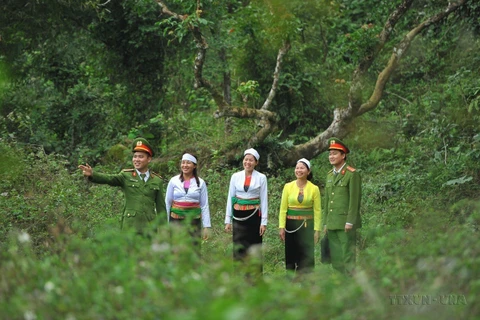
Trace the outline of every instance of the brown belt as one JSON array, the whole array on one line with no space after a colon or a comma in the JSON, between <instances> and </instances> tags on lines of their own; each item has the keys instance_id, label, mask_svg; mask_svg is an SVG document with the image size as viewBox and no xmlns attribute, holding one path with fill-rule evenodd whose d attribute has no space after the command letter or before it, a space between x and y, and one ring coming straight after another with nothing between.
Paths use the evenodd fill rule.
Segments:
<instances>
[{"instance_id":1,"label":"brown belt","mask_svg":"<svg viewBox=\"0 0 480 320\"><path fill-rule=\"evenodd\" d=\"M171 217L175 219L184 219L187 217L179 215L172 212L170 214L170 218ZM200 215L196 217L193 218L196 219L197 219L201 217Z\"/></svg>"},{"instance_id":2,"label":"brown belt","mask_svg":"<svg viewBox=\"0 0 480 320\"><path fill-rule=\"evenodd\" d=\"M287 215L286 217L287 219L300 220L308 220L313 218L313 215L298 216L296 215Z\"/></svg>"}]
</instances>

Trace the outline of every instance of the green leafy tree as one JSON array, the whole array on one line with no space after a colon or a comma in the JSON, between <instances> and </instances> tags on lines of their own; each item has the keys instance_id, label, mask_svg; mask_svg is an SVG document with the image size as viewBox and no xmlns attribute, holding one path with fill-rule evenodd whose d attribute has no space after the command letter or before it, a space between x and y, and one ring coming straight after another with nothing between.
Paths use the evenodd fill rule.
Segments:
<instances>
[{"instance_id":1,"label":"green leafy tree","mask_svg":"<svg viewBox=\"0 0 480 320\"><path fill-rule=\"evenodd\" d=\"M332 136L343 138L354 129L355 120L362 115L376 109L384 97L387 84L401 67L411 70L409 63L402 65L416 39L427 43L433 55L439 48L435 43L443 44L454 50L453 42L445 42L449 28L456 31L454 40L460 41L462 28L467 20L471 22L469 29L474 31L477 23L470 19L478 7L471 1L456 1L439 10L439 1L416 2L411 0L391 2L369 14L371 6L359 1L321 3L322 7L301 1L269 1L247 2L237 7L235 14L239 15L239 30L232 28L211 34L206 26L208 20L217 21L211 14L221 12L210 7L210 3L198 2L194 14L177 14L175 10L186 12L193 7L182 7L175 3L175 9L170 9L167 2L158 0L162 12L170 17L168 21L172 26L176 23L183 26L172 33L190 31L197 48L194 72L196 88L202 87L208 90L218 108L214 117L230 117L256 120L258 128L248 140L247 145L260 145L282 128L286 134L294 134L305 126L311 128L295 139L296 144L277 152L285 164L292 164L301 156L312 158L326 150L328 138ZM233 34L238 34L236 50L262 78L268 75L274 79L265 91L266 82L259 80L260 87L265 98L263 104L245 107L228 101L217 83L215 76L210 76L207 52L214 50L209 47L210 40L219 34ZM307 44L316 38L308 36L316 30L321 44L313 49L323 53L316 59L307 60ZM313 90L325 90L308 105L301 95L309 92L311 98ZM255 67L257 62L270 55L273 47L279 48L276 62L271 58ZM314 114L318 124L303 119ZM314 12L326 12L331 14L308 15L308 8ZM243 73L255 76L249 68L243 68ZM293 49L296 55L290 60L286 59ZM311 69L318 73L306 77ZM235 150L226 154L234 158ZM339 44L341 49L328 50ZM335 92L335 98L328 97L330 92ZM291 68L292 73L285 73L285 68ZM239 59L235 65L243 66ZM346 23L350 17L354 22ZM338 21L338 32L334 32ZM314 23L320 17L320 24ZM264 44L266 49L260 51ZM328 71L319 72L323 68ZM298 77L303 72L303 78Z\"/></svg>"},{"instance_id":2,"label":"green leafy tree","mask_svg":"<svg viewBox=\"0 0 480 320\"><path fill-rule=\"evenodd\" d=\"M149 122L161 112L167 113L172 104L164 97L163 84L168 77L163 71L165 56L176 49L172 47L167 48L162 29L154 24L158 17L157 6L150 1L101 1L5 1L0 6L0 61L4 67L5 89L0 94L0 121L3 135L20 141L44 146L47 152L59 152L69 155L74 165L78 157L98 161L106 149L117 142L123 140L132 129ZM146 136L160 136L161 126L150 126L141 133Z\"/></svg>"}]
</instances>

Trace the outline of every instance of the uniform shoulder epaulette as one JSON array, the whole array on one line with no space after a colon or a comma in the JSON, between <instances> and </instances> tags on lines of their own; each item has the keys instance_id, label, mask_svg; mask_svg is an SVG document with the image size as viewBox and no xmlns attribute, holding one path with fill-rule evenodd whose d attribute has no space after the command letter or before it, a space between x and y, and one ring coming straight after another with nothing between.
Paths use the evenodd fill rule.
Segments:
<instances>
[{"instance_id":1,"label":"uniform shoulder epaulette","mask_svg":"<svg viewBox=\"0 0 480 320\"><path fill-rule=\"evenodd\" d=\"M356 170L356 169L350 166L347 166L347 170L353 172L357 171Z\"/></svg>"},{"instance_id":2,"label":"uniform shoulder epaulette","mask_svg":"<svg viewBox=\"0 0 480 320\"><path fill-rule=\"evenodd\" d=\"M153 172L151 172L151 174L163 180L163 177L157 173Z\"/></svg>"},{"instance_id":3,"label":"uniform shoulder epaulette","mask_svg":"<svg viewBox=\"0 0 480 320\"><path fill-rule=\"evenodd\" d=\"M329 170L327 174L333 173L333 169L331 169L330 172Z\"/></svg>"},{"instance_id":4,"label":"uniform shoulder epaulette","mask_svg":"<svg viewBox=\"0 0 480 320\"><path fill-rule=\"evenodd\" d=\"M131 172L135 171L135 169L123 169L122 172Z\"/></svg>"}]
</instances>

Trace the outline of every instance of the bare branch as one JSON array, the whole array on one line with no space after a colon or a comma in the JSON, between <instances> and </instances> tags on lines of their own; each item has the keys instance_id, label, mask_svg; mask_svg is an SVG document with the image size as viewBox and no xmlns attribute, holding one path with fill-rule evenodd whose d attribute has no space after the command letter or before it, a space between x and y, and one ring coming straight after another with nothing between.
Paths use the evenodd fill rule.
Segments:
<instances>
[{"instance_id":1,"label":"bare branch","mask_svg":"<svg viewBox=\"0 0 480 320\"><path fill-rule=\"evenodd\" d=\"M259 120L258 125L261 129L256 132L249 140L248 145L250 146L254 146L265 140L276 127L276 125L278 118L277 114L268 110L275 96L278 87L283 57L287 54L291 47L290 43L287 39L279 50L277 57L276 67L275 68L272 86L268 96L263 105L260 109L246 108L228 108L223 112L223 116L233 116L239 118L253 118ZM219 110L215 114L216 118L222 115L222 114Z\"/></svg>"},{"instance_id":2,"label":"bare branch","mask_svg":"<svg viewBox=\"0 0 480 320\"><path fill-rule=\"evenodd\" d=\"M360 107L362 102L361 100L362 94L361 94L363 87L361 82L365 73L366 73L388 40L395 26L400 19L408 10L414 0L404 0L388 18L379 36L379 41L370 54L367 53L363 59L359 63L353 74L349 95L349 105L356 110Z\"/></svg>"},{"instance_id":3,"label":"bare branch","mask_svg":"<svg viewBox=\"0 0 480 320\"><path fill-rule=\"evenodd\" d=\"M329 127L314 138L302 144L296 145L293 149L289 150L281 155L285 164L292 164L301 157L313 158L328 148L328 139L333 136L341 139L346 136L352 131L352 127L350 125L354 117L351 111L351 108L338 108L334 110L334 118Z\"/></svg>"},{"instance_id":4,"label":"bare branch","mask_svg":"<svg viewBox=\"0 0 480 320\"><path fill-rule=\"evenodd\" d=\"M160 0L156 0L158 5L162 8L162 12L168 15L173 16L173 17L182 21L183 21L189 16L187 15L180 15L174 12L170 11L166 5Z\"/></svg>"},{"instance_id":5,"label":"bare branch","mask_svg":"<svg viewBox=\"0 0 480 320\"><path fill-rule=\"evenodd\" d=\"M246 118L277 122L277 114L273 112L267 110L250 108L234 107L229 107L231 108L226 108L222 111L218 110L214 113L215 118L226 117Z\"/></svg>"},{"instance_id":6,"label":"bare branch","mask_svg":"<svg viewBox=\"0 0 480 320\"><path fill-rule=\"evenodd\" d=\"M386 94L392 95L408 103L408 104L412 104L413 103L409 100L395 93L384 91Z\"/></svg>"},{"instance_id":7,"label":"bare branch","mask_svg":"<svg viewBox=\"0 0 480 320\"><path fill-rule=\"evenodd\" d=\"M107 0L105 3L101 4L98 5L100 6L104 6L108 4L111 0Z\"/></svg>"},{"instance_id":8,"label":"bare branch","mask_svg":"<svg viewBox=\"0 0 480 320\"><path fill-rule=\"evenodd\" d=\"M249 147L257 145L261 142L265 140L275 128L276 127L270 123L272 122L265 122L260 130L249 140L248 145Z\"/></svg>"},{"instance_id":9,"label":"bare branch","mask_svg":"<svg viewBox=\"0 0 480 320\"><path fill-rule=\"evenodd\" d=\"M409 32L394 50L387 65L379 75L373 92L368 101L361 105L358 111L358 116L375 108L381 100L384 89L387 82L397 67L400 61L410 46L414 38L427 27L440 21L464 4L466 0L459 0L458 2L450 3L445 11L439 13L427 19Z\"/></svg>"},{"instance_id":10,"label":"bare branch","mask_svg":"<svg viewBox=\"0 0 480 320\"><path fill-rule=\"evenodd\" d=\"M391 13L381 32L379 36L379 44L376 51L377 54L383 48L385 44L388 40L394 28L397 23L409 9L413 1L414 0L404 0L396 9L395 11Z\"/></svg>"},{"instance_id":11,"label":"bare branch","mask_svg":"<svg viewBox=\"0 0 480 320\"><path fill-rule=\"evenodd\" d=\"M207 89L212 96L220 111L223 110L227 104L224 99L222 94L207 80L203 78L203 68L205 61L208 44L199 27L192 24L188 26L191 29L197 49L197 54L195 58L194 69L194 76L195 80L194 87L196 89L203 87ZM162 9L162 12L184 22L188 16L187 14L183 15L178 14L170 10L162 0L156 0L158 4ZM197 1L196 13L198 17L202 13L200 1Z\"/></svg>"},{"instance_id":12,"label":"bare branch","mask_svg":"<svg viewBox=\"0 0 480 320\"><path fill-rule=\"evenodd\" d=\"M290 41L286 40L284 43L282 48L280 48L277 56L277 60L275 69L274 74L274 78L271 89L268 96L263 105L261 108L263 110L268 110L275 96L278 85L283 57L287 54L291 47Z\"/></svg>"},{"instance_id":13,"label":"bare branch","mask_svg":"<svg viewBox=\"0 0 480 320\"><path fill-rule=\"evenodd\" d=\"M195 26L192 31L195 41L197 48L197 54L195 58L194 71L194 75L195 79L194 88L197 89L203 87L209 91L213 98L219 110L224 110L228 105L223 96L221 92L207 80L203 78L203 68L205 61L208 45L199 28Z\"/></svg>"}]
</instances>

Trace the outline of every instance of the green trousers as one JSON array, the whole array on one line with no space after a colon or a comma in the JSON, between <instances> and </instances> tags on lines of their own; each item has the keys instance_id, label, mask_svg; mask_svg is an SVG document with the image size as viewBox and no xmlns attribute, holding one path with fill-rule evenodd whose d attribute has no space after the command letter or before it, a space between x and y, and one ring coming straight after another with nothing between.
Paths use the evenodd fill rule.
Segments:
<instances>
[{"instance_id":1,"label":"green trousers","mask_svg":"<svg viewBox=\"0 0 480 320\"><path fill-rule=\"evenodd\" d=\"M355 267L356 253L356 232L355 227L346 233L345 230L328 230L329 247L330 247L332 265L334 269L344 274L352 274Z\"/></svg>"}]
</instances>

